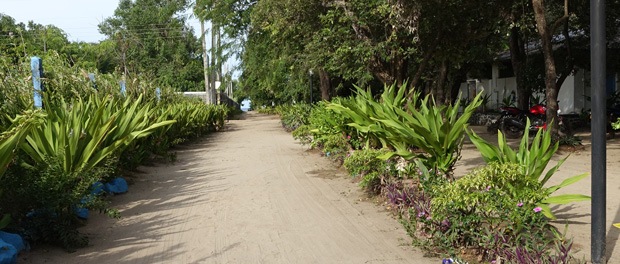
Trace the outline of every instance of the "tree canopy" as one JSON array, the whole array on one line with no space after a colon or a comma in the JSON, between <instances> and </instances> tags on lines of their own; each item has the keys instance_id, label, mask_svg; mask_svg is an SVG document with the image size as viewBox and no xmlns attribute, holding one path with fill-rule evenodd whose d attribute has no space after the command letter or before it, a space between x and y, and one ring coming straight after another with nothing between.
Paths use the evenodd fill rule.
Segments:
<instances>
[{"instance_id":1,"label":"tree canopy","mask_svg":"<svg viewBox=\"0 0 620 264\"><path fill-rule=\"evenodd\" d=\"M205 87L199 84L203 81L202 68L202 59L200 43L187 25L186 20L182 14L188 7L187 1L183 0L170 1L162 0L121 0L115 12L113 17L107 19L99 25L100 31L112 41L116 42L115 49L120 71L125 74L144 75L154 78L156 82L162 85L170 86L182 91L192 90L198 87Z\"/></svg>"},{"instance_id":2,"label":"tree canopy","mask_svg":"<svg viewBox=\"0 0 620 264\"><path fill-rule=\"evenodd\" d=\"M589 1L553 1L523 0L513 1L451 0L438 2L433 0L218 0L121 0L114 14L99 25L100 32L108 38L98 43L70 42L63 30L52 25L40 25L35 22L17 23L10 16L0 15L0 56L17 65L28 57L53 51L63 55L71 65L77 65L89 71L108 72L152 78L153 82L183 91L204 89L203 52L200 41L188 25L186 15L189 10L198 18L219 28L221 47L215 52L218 69L222 62L234 57L239 60L241 73L236 98L250 97L256 104L287 103L310 100L311 91L327 101L333 96L350 94L355 84L379 90L386 84L407 84L409 90L432 94L438 103L449 103L455 99L460 84L469 78L488 78L490 64L498 59L498 54L510 52L510 67L517 79L519 105L524 108L530 103L528 94L535 90L556 89L546 94L553 110L553 99L565 78L580 68L588 68L589 16ZM607 1L609 47L618 50L617 31L620 26L620 1ZM618 70L618 52L609 52L609 69ZM555 74L548 70L555 67Z\"/></svg>"}]
</instances>

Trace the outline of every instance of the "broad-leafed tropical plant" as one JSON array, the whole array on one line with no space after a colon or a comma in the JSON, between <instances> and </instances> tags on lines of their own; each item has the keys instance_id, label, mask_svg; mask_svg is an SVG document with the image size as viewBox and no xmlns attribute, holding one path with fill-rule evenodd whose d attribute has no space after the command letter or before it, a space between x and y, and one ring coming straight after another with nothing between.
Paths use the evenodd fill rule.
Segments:
<instances>
[{"instance_id":1,"label":"broad-leafed tropical plant","mask_svg":"<svg viewBox=\"0 0 620 264\"><path fill-rule=\"evenodd\" d=\"M498 146L491 144L479 136L472 130L468 130L468 134L472 142L477 148L487 163L496 162L501 164L512 163L521 165L524 176L536 180L544 186L547 182L560 167L567 157L562 159L544 174L543 173L559 146L558 142L553 143L551 134L549 129L538 131L530 144L529 131L526 130L521 140L518 151L513 150L507 143L504 135L499 130L498 135ZM564 194L548 197L541 202L540 206L546 216L553 219L555 218L550 209L549 204L565 204L574 202L591 200L589 196L578 194ZM588 176L587 174L583 174L571 177L558 184L547 188L550 195L562 188L574 183ZM525 127L530 127L529 119Z\"/></svg>"},{"instance_id":2,"label":"broad-leafed tropical plant","mask_svg":"<svg viewBox=\"0 0 620 264\"><path fill-rule=\"evenodd\" d=\"M106 158L118 151L137 138L144 137L161 127L175 123L171 120L151 124L149 107L141 105L141 98L135 99L128 98L122 105L112 99L106 103L107 98L98 98L93 96L87 102L79 99L68 104L62 99L53 104L48 103L46 109L48 117L42 125L34 129L26 138L26 143L22 144L22 148L35 164L29 164L32 168L38 163L45 163L49 157L56 157L62 164L64 172L76 172L88 170L94 167Z\"/></svg>"},{"instance_id":3,"label":"broad-leafed tropical plant","mask_svg":"<svg viewBox=\"0 0 620 264\"><path fill-rule=\"evenodd\" d=\"M469 119L482 102L480 92L464 109L462 113L458 113L461 106L458 99L454 105L436 105L433 99L427 96L417 105L413 103L409 103L406 110L396 107L387 107L384 118L375 119L382 123L387 135L387 139L396 150L383 157L385 159L395 155L401 156L408 160L419 158L423 160L427 168L431 168L443 173L450 179L454 165L460 157L460 151Z\"/></svg>"},{"instance_id":4,"label":"broad-leafed tropical plant","mask_svg":"<svg viewBox=\"0 0 620 264\"><path fill-rule=\"evenodd\" d=\"M387 140L387 132L381 123L376 120L386 116L385 109L394 108L403 108L406 102L405 91L404 86L397 90L395 85L386 86L381 98L381 102L375 100L371 91L356 87L356 97L343 99L331 103L326 107L352 121L346 125L348 125L354 128L367 139L367 145L373 142L379 142L385 147L389 147ZM415 94L411 102L415 104L419 94Z\"/></svg>"},{"instance_id":5,"label":"broad-leafed tropical plant","mask_svg":"<svg viewBox=\"0 0 620 264\"><path fill-rule=\"evenodd\" d=\"M480 94L473 99L471 103L464 108L463 113L458 112L461 106L459 101L452 105L437 105L430 96L420 99L420 93L415 93L410 101L404 95L407 89L406 84L397 89L395 85L387 86L381 97L380 102L374 99L370 91L365 91L359 88L355 100L347 101L343 104L331 104L330 108L353 120L349 125L355 128L361 133L368 134L368 138L375 138L385 146L395 150L379 157L385 159L397 155L409 160L419 158L423 160L426 167L436 169L449 177L455 163L458 159L468 121L474 111L482 102Z\"/></svg>"},{"instance_id":6,"label":"broad-leafed tropical plant","mask_svg":"<svg viewBox=\"0 0 620 264\"><path fill-rule=\"evenodd\" d=\"M12 125L8 130L1 133L0 136L0 183L6 170L13 158L15 153L15 149L22 143L26 136L32 129L40 124L44 117L44 114L40 111L30 110L12 119ZM5 214L0 219L0 229L6 227L10 222L11 218L9 214ZM2 189L0 186L0 194L2 193Z\"/></svg>"}]
</instances>

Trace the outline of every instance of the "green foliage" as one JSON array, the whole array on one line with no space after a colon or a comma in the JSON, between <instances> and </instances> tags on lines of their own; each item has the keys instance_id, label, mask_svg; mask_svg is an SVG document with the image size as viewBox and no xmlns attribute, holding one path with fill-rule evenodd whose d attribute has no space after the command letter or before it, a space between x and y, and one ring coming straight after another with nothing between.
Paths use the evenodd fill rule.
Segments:
<instances>
[{"instance_id":1,"label":"green foliage","mask_svg":"<svg viewBox=\"0 0 620 264\"><path fill-rule=\"evenodd\" d=\"M467 106L462 114L458 112L460 105L458 101L453 105L438 105L428 96L418 101L419 94L415 94L411 100L407 102L404 94L407 89L406 85L401 86L397 91L395 84L385 89L380 102L373 99L370 91L364 91L359 88L354 103L347 101L330 105L331 109L352 120L349 125L357 129L360 134L368 134L368 138L375 138L385 146L396 150L383 156L384 159L397 155L409 160L416 158L424 160L425 166L441 171L449 177L455 163L460 158L460 150L469 118L481 103L480 94Z\"/></svg>"},{"instance_id":2,"label":"green foliage","mask_svg":"<svg viewBox=\"0 0 620 264\"><path fill-rule=\"evenodd\" d=\"M581 137L573 135L569 135L565 134L566 135L560 135L553 140L557 141L560 146L570 146L574 147L583 145L582 144L582 140Z\"/></svg>"},{"instance_id":3,"label":"green foliage","mask_svg":"<svg viewBox=\"0 0 620 264\"><path fill-rule=\"evenodd\" d=\"M198 89L204 89L204 77L200 43L186 24L186 17L182 14L188 6L188 2L183 0L171 1L149 0L140 0L134 1L122 0L115 11L114 16L106 19L99 25L99 30L111 40L116 43L115 50L118 57L119 71L130 76L148 76L154 79L154 84L172 87L179 91L190 91Z\"/></svg>"},{"instance_id":4,"label":"green foliage","mask_svg":"<svg viewBox=\"0 0 620 264\"><path fill-rule=\"evenodd\" d=\"M90 195L90 189L93 183L112 175L116 161L109 159L102 165L78 172L66 172L62 161L55 156L50 156L42 163L37 163L35 167L29 168L18 166L12 166L3 182L5 190L1 198L3 202L0 207L16 216L18 221L16 227L22 229L26 238L33 243L47 243L58 244L68 250L85 246L87 242L86 238L75 230L81 223L75 214L77 208L84 208L97 209L107 213L111 213L115 211L108 208L108 203L104 201L102 196Z\"/></svg>"},{"instance_id":5,"label":"green foliage","mask_svg":"<svg viewBox=\"0 0 620 264\"><path fill-rule=\"evenodd\" d=\"M311 130L311 126L309 125L302 125L293 131L292 130L292 135L294 139L299 140L302 145L312 144L314 147L313 140Z\"/></svg>"},{"instance_id":6,"label":"green foliage","mask_svg":"<svg viewBox=\"0 0 620 264\"><path fill-rule=\"evenodd\" d=\"M478 228L487 225L491 230L504 226L513 234L517 234L525 229L531 221L542 221L534 210L549 194L543 186L535 179L524 177L521 167L517 164L508 163L504 164L496 163L492 163L470 173L452 183L441 186L434 192L439 195L432 200L433 217L439 220L447 219L453 224L462 222L472 226L463 226L462 235L474 237L482 234ZM466 218L467 222L459 218Z\"/></svg>"},{"instance_id":7,"label":"green foliage","mask_svg":"<svg viewBox=\"0 0 620 264\"><path fill-rule=\"evenodd\" d=\"M364 90L358 87L355 98L343 99L333 102L328 105L328 109L332 110L350 121L347 125L355 129L359 135L368 139L367 143L380 142L385 147L389 147L387 140L387 132L382 123L377 121L388 114L384 113L390 109L401 108L405 102L404 91L405 93L404 85L396 94L395 86L387 86L382 96L383 102L377 102L374 98L370 90ZM417 101L415 98L413 101Z\"/></svg>"},{"instance_id":8,"label":"green foliage","mask_svg":"<svg viewBox=\"0 0 620 264\"><path fill-rule=\"evenodd\" d=\"M350 147L348 143L347 139L344 135L340 134L334 134L332 135L328 135L322 138L320 142L318 142L318 146L326 156L333 160L337 161L341 163L349 152L350 151Z\"/></svg>"},{"instance_id":9,"label":"green foliage","mask_svg":"<svg viewBox=\"0 0 620 264\"><path fill-rule=\"evenodd\" d=\"M387 149L361 149L363 150L354 151L344 159L344 166L352 176L361 178L360 186L372 191L376 191L381 183L381 177L389 177L388 173L389 171L386 161L378 159L377 157L386 153Z\"/></svg>"},{"instance_id":10,"label":"green foliage","mask_svg":"<svg viewBox=\"0 0 620 264\"><path fill-rule=\"evenodd\" d=\"M0 179L9 165L9 164L13 159L15 153L15 149L21 145L30 131L41 124L45 117L45 116L41 111L35 110L28 110L23 115L19 115L12 120L12 125L6 131L2 131L0 135Z\"/></svg>"},{"instance_id":11,"label":"green foliage","mask_svg":"<svg viewBox=\"0 0 620 264\"><path fill-rule=\"evenodd\" d=\"M486 61L499 51L506 49L504 39L509 28L504 18L498 12L511 4L498 3L490 4L480 1L450 1L443 3L441 10L437 10L437 3L433 1L398 2L382 1L353 1L324 3L320 1L267 0L254 2L243 0L206 1L211 15L205 17L221 22L230 17L237 18L232 25L242 24L247 33L235 35L243 41L241 86L243 93L262 103L273 101L279 103L308 98L308 69L323 71L335 87L336 93L352 88L352 84L371 85L378 83L401 83L411 76L410 84L416 85L425 81L432 90L444 89L450 86L449 82L462 80L464 75L460 71L466 72L479 62ZM445 98L435 98L443 103ZM447 71L445 75L438 72Z\"/></svg>"},{"instance_id":12,"label":"green foliage","mask_svg":"<svg viewBox=\"0 0 620 264\"><path fill-rule=\"evenodd\" d=\"M619 130L620 128L620 118L618 119L614 122L612 122L612 128L615 130Z\"/></svg>"},{"instance_id":13,"label":"green foliage","mask_svg":"<svg viewBox=\"0 0 620 264\"><path fill-rule=\"evenodd\" d=\"M536 181L545 186L548 181L559 168L566 158L562 159L554 166L543 175L543 173L552 157L558 149L558 142L552 143L552 138L550 130L539 130L533 139L531 145L529 141L529 131L526 130L522 138L518 151L514 151L507 143L505 138L501 131L498 134L498 146L493 145L483 139L472 131L468 131L472 143L476 146L487 163L496 162L503 164L513 163L520 165L523 175L528 178ZM589 196L573 194L569 194L550 197L542 201L540 205L543 209L543 213L550 218L555 218L547 204L564 204L572 202L590 200ZM559 189L587 177L587 174L582 174L567 179L558 185L553 186L549 188L550 193L553 193ZM529 128L529 119L526 125Z\"/></svg>"},{"instance_id":14,"label":"green foliage","mask_svg":"<svg viewBox=\"0 0 620 264\"><path fill-rule=\"evenodd\" d=\"M150 123L150 106L142 106L142 99L127 99L122 103L113 100L100 99L93 96L89 101L75 100L69 105L62 100L55 104L46 99L46 109L48 116L45 123L39 128L35 129L27 138L27 144L23 144L22 148L32 160L31 167L36 167L36 164L45 164L47 159L52 157L62 164L62 168L65 173L78 173L89 170L97 166L99 162L121 150L135 139L147 136L159 127L170 125L175 121L165 121L157 123Z\"/></svg>"},{"instance_id":15,"label":"green foliage","mask_svg":"<svg viewBox=\"0 0 620 264\"><path fill-rule=\"evenodd\" d=\"M361 146L356 130L346 124L351 122L347 118L327 107L331 104L323 101L314 105L307 119L307 124L301 126L294 131L293 132L293 136L304 144L309 144L313 147L323 147L327 141L343 141L339 139L344 136L347 142L341 143L343 146L350 145L351 148L360 150ZM337 102L341 100L340 98L335 98L333 102Z\"/></svg>"},{"instance_id":16,"label":"green foliage","mask_svg":"<svg viewBox=\"0 0 620 264\"><path fill-rule=\"evenodd\" d=\"M27 81L30 71L27 65L20 67L0 62L0 75L5 81L0 84L0 100L3 113L0 117L0 214L0 227L5 227L10 221L11 227L22 230L31 241L59 244L70 250L85 245L87 240L76 229L82 222L76 218L74 210L81 207L99 210L111 216L119 215L102 197L88 195L92 182L104 180L119 176L119 168L133 168L154 154L167 155L166 151L174 145L223 128L229 110L224 106L207 106L203 103L178 95L168 88L162 87L160 100L155 95L155 84L140 78L127 80L127 94L119 94L118 77L113 74L99 74L94 84L87 77L83 69L69 65L56 52L49 52L44 58L45 76L44 109L32 111L32 84Z\"/></svg>"},{"instance_id":17,"label":"green foliage","mask_svg":"<svg viewBox=\"0 0 620 264\"><path fill-rule=\"evenodd\" d=\"M327 135L343 134L351 135L352 129L346 125L351 120L348 120L343 116L328 108L329 103L322 101L312 106L313 107L308 118L308 122L312 127L312 132L315 139L316 140L320 139L322 136ZM339 98L335 98L332 103L339 101Z\"/></svg>"},{"instance_id":18,"label":"green foliage","mask_svg":"<svg viewBox=\"0 0 620 264\"><path fill-rule=\"evenodd\" d=\"M29 134L31 130L40 124L44 116L40 111L34 111L30 110L21 115L18 116L12 120L12 126L0 134L0 182L3 182L0 186L0 197L2 196L3 192L7 187L3 176L9 165L13 160L16 148L23 143L27 134ZM0 230L8 226L11 220L10 214L2 214L5 210L0 204Z\"/></svg>"},{"instance_id":19,"label":"green foliage","mask_svg":"<svg viewBox=\"0 0 620 264\"><path fill-rule=\"evenodd\" d=\"M483 260L488 261L495 260L498 255L517 247L542 247L546 249L551 240L550 236L553 230L545 216L540 212L537 204L549 194L542 185L536 181L523 176L521 168L516 164L506 164L492 163L484 167L478 169L455 181L435 186L434 196L420 195L417 200L428 200L428 206L418 201L411 200L412 205L404 222L410 234L418 238L416 243L436 252L444 252L452 256L463 254L459 249L475 249ZM509 240L497 241L505 237L511 238Z\"/></svg>"},{"instance_id":20,"label":"green foliage","mask_svg":"<svg viewBox=\"0 0 620 264\"><path fill-rule=\"evenodd\" d=\"M289 131L293 131L304 124L308 124L308 118L310 113L312 109L312 106L307 104L297 104L293 105L286 105L278 106L279 109L275 111L280 115L281 119L282 125L285 129Z\"/></svg>"}]
</instances>

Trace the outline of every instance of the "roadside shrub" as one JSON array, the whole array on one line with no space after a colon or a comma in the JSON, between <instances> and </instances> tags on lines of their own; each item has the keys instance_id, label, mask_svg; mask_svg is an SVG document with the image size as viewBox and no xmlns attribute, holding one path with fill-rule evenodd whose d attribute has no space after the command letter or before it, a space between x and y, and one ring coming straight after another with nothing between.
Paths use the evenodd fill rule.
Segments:
<instances>
[{"instance_id":1,"label":"roadside shrub","mask_svg":"<svg viewBox=\"0 0 620 264\"><path fill-rule=\"evenodd\" d=\"M360 178L360 186L370 191L375 193L381 189L382 178L389 177L391 171L388 162L378 159L377 157L388 152L386 149L361 149L363 150L353 151L344 159L344 166L348 171L351 176Z\"/></svg>"},{"instance_id":2,"label":"roadside shrub","mask_svg":"<svg viewBox=\"0 0 620 264\"><path fill-rule=\"evenodd\" d=\"M312 135L311 130L311 126L306 124L300 126L292 132L292 135L294 139L299 141L303 145L308 145L315 146Z\"/></svg>"},{"instance_id":3,"label":"roadside shrub","mask_svg":"<svg viewBox=\"0 0 620 264\"><path fill-rule=\"evenodd\" d=\"M201 102L182 97L169 88L163 87L158 97L155 84L145 79L126 77L126 93L121 94L119 84L120 77L112 74L97 74L96 82L91 82L84 70L67 64L56 54L51 52L44 57L45 73L44 110L33 110L32 86L29 64L10 65L0 58L0 138L0 229L7 227L24 233L31 241L59 244L69 250L86 244L85 238L77 232L77 226L82 222L76 218L74 210L81 207L103 211L111 216L117 216L117 212L109 208L107 202L99 197L89 195L91 185L96 181L118 176L119 166L124 168L135 167L153 154L165 155L170 147L224 127L228 111L225 106L207 106Z\"/></svg>"},{"instance_id":4,"label":"roadside shrub","mask_svg":"<svg viewBox=\"0 0 620 264\"><path fill-rule=\"evenodd\" d=\"M581 146L582 144L582 140L579 136L571 135L559 135L558 137L553 140L556 141L557 141L560 146L567 146L574 147Z\"/></svg>"},{"instance_id":5,"label":"roadside shrub","mask_svg":"<svg viewBox=\"0 0 620 264\"><path fill-rule=\"evenodd\" d=\"M6 184L5 172L8 168L12 167L11 164L14 163L14 157L18 148L23 142L32 129L40 125L45 116L40 110L35 111L29 110L11 120L11 124L8 129L0 133L0 199L3 195L5 190L11 190L10 185ZM8 226L12 220L10 212L11 210L6 206L11 204L3 202L4 203L0 203L0 230Z\"/></svg>"},{"instance_id":6,"label":"roadside shrub","mask_svg":"<svg viewBox=\"0 0 620 264\"><path fill-rule=\"evenodd\" d=\"M324 137L322 142L320 142L318 146L327 157L337 162L342 163L349 152L350 151L350 147L347 140L345 136L341 134L336 134L334 135L329 135Z\"/></svg>"},{"instance_id":7,"label":"roadside shrub","mask_svg":"<svg viewBox=\"0 0 620 264\"><path fill-rule=\"evenodd\" d=\"M314 105L308 119L308 123L313 140L313 147L324 142L326 137L334 135L346 135L349 139L354 130L346 124L351 122L350 120L332 110L327 107L328 103L323 101ZM335 98L334 101L338 101L340 99Z\"/></svg>"},{"instance_id":8,"label":"roadside shrub","mask_svg":"<svg viewBox=\"0 0 620 264\"><path fill-rule=\"evenodd\" d=\"M459 158L468 120L475 110L481 103L480 94L464 109L463 113L459 113L460 106L459 101L453 105L438 105L428 96L420 100L420 93L415 93L409 101L404 95L407 88L405 84L399 88L394 85L386 87L380 101L376 101L370 92L358 88L355 100L331 104L330 108L353 121L350 125L355 128L361 133L367 133L375 138L385 146L395 150L382 157L387 159L393 156L400 156L408 160L421 159L426 167L442 172L444 176L450 179L454 165Z\"/></svg>"},{"instance_id":9,"label":"roadside shrub","mask_svg":"<svg viewBox=\"0 0 620 264\"><path fill-rule=\"evenodd\" d=\"M282 126L288 131L293 131L302 125L308 124L308 118L310 113L312 109L312 106L307 104L294 104L296 105L284 106L280 106L281 108L280 114L281 118Z\"/></svg>"},{"instance_id":10,"label":"roadside shrub","mask_svg":"<svg viewBox=\"0 0 620 264\"><path fill-rule=\"evenodd\" d=\"M274 107L261 107L255 110L258 111L256 112L263 114L273 115L277 115L278 113Z\"/></svg>"},{"instance_id":11,"label":"roadside shrub","mask_svg":"<svg viewBox=\"0 0 620 264\"><path fill-rule=\"evenodd\" d=\"M414 244L438 255L457 256L468 261L481 262L500 260L509 263L563 263L544 260L570 259L570 241L552 227L538 205L550 193L539 182L525 177L519 165L492 163L470 173L454 182L434 186L435 190L430 194L421 189L419 185L398 183L387 185L386 194L390 202L401 212L401 221L414 240ZM538 258L541 262L531 262L522 259L530 257Z\"/></svg>"},{"instance_id":12,"label":"roadside shrub","mask_svg":"<svg viewBox=\"0 0 620 264\"><path fill-rule=\"evenodd\" d=\"M537 182L541 185L545 185L566 159L562 159L545 173L543 173L551 159L559 147L559 142L552 143L551 129L539 130L536 135L532 140L530 145L529 131L526 130L520 143L518 151L513 150L507 143L506 139L502 133L498 131L498 146L493 145L480 137L472 131L468 131L471 141L477 148L487 163L497 162L503 164L519 164L522 172L523 176ZM542 209L543 214L552 219L556 219L549 206L551 204L565 204L574 202L591 200L589 196L578 194L564 194L549 197L543 200L538 204ZM548 188L549 195L564 187L579 181L587 176L587 174L581 174L567 179L557 185ZM526 126L529 127L529 119Z\"/></svg>"},{"instance_id":13,"label":"roadside shrub","mask_svg":"<svg viewBox=\"0 0 620 264\"><path fill-rule=\"evenodd\" d=\"M112 175L116 163L112 159L103 166L99 166L78 172L74 171L70 172L66 171L58 158L53 156L45 159L45 163L37 163L36 167L30 168L16 166L12 167L4 181L7 187L2 197L3 207L13 215L27 217L18 219L14 225L23 231L24 237L32 243L47 243L59 245L69 251L88 245L88 239L76 230L82 223L75 214L76 208L88 208L102 211L111 216L116 216L116 210L108 209L108 203L100 196L90 195L90 188L95 182Z\"/></svg>"},{"instance_id":14,"label":"roadside shrub","mask_svg":"<svg viewBox=\"0 0 620 264\"><path fill-rule=\"evenodd\" d=\"M318 102L312 109L307 119L307 123L300 126L292 132L293 137L298 140L303 144L309 144L311 148L319 147L328 156L341 162L343 161L346 153L351 149L355 150L363 147L362 140L355 129L347 125L351 121L331 109L327 107L328 102ZM334 99L335 102L341 99Z\"/></svg>"},{"instance_id":15,"label":"roadside shrub","mask_svg":"<svg viewBox=\"0 0 620 264\"><path fill-rule=\"evenodd\" d=\"M482 168L474 171L459 179L454 182L438 187L437 195L432 201L432 217L439 221L447 221L446 237L451 237L454 241L445 241L452 244L444 245L453 247L462 246L467 247L480 245L483 241L484 230L497 230L502 229L505 234L517 236L522 232L529 233L531 228L543 228L547 220L540 211L543 210L537 205L547 197L548 193L538 181L524 176L520 166L516 164L504 164L492 163Z\"/></svg>"},{"instance_id":16,"label":"roadside shrub","mask_svg":"<svg viewBox=\"0 0 620 264\"><path fill-rule=\"evenodd\" d=\"M517 236L497 234L491 236L492 243L487 246L489 255L494 257L491 261L496 261L496 263L515 263L524 264L535 263L546 264L569 263L588 263L584 260L578 260L572 255L573 251L573 243L572 239L567 239L565 233L560 233L552 228L553 237L551 238L535 233L524 233Z\"/></svg>"}]
</instances>

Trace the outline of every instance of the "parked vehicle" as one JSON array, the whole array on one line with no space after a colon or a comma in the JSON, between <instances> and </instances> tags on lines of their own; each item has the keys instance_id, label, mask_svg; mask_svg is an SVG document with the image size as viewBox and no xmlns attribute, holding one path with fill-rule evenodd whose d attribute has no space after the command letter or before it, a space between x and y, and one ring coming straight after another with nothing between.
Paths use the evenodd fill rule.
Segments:
<instances>
[{"instance_id":1,"label":"parked vehicle","mask_svg":"<svg viewBox=\"0 0 620 264\"><path fill-rule=\"evenodd\" d=\"M504 107L500 108L501 114L498 119L487 127L488 132L495 133L499 130L508 138L517 138L522 136L526 128L527 121L528 117L530 121L529 131L535 133L540 129L547 129L546 114L546 106L542 104L536 104L527 110L523 110L515 107ZM562 120L560 116L560 125L562 125Z\"/></svg>"}]
</instances>

